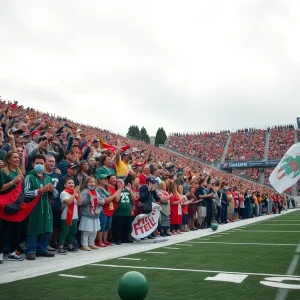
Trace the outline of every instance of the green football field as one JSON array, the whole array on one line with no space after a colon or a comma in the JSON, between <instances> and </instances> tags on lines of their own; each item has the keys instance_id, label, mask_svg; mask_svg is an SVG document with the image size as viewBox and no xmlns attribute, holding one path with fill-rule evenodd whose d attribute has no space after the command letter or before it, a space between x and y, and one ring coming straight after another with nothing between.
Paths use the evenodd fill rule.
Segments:
<instances>
[{"instance_id":1,"label":"green football field","mask_svg":"<svg viewBox=\"0 0 300 300\"><path fill-rule=\"evenodd\" d=\"M0 299L63 299L67 300L84 299L96 299L110 300L119 299L117 292L117 284L120 277L128 271L138 271L145 275L149 283L149 292L146 299L164 300L189 299L220 299L224 300L229 299L267 299L285 300L300 299L300 232L300 212L295 212L221 233L164 247L146 252L140 253L117 259L104 261L98 263L33 278L0 285ZM62 277L61 274L79 276L78 278L68 277Z\"/></svg>"}]
</instances>

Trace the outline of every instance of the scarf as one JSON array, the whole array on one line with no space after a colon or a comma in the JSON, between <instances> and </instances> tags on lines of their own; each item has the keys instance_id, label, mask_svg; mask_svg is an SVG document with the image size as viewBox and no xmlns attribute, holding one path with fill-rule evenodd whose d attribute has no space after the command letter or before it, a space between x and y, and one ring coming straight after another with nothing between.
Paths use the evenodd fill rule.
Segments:
<instances>
[{"instance_id":1,"label":"scarf","mask_svg":"<svg viewBox=\"0 0 300 300\"><path fill-rule=\"evenodd\" d=\"M36 197L29 203L23 202L20 207L20 209L17 213L13 214L7 214L5 210L5 206L14 203L18 198L22 192L22 187L23 183L21 179L18 183L16 188L15 188L11 191L5 194L1 194L0 197L0 219L1 219L12 222L22 222L29 215L36 205L37 203L40 199L42 194L40 194Z\"/></svg>"},{"instance_id":2,"label":"scarf","mask_svg":"<svg viewBox=\"0 0 300 300\"><path fill-rule=\"evenodd\" d=\"M94 189L95 190L91 190L89 191L91 196L91 214L94 215L98 204L98 199L96 190Z\"/></svg>"},{"instance_id":3,"label":"scarf","mask_svg":"<svg viewBox=\"0 0 300 300\"><path fill-rule=\"evenodd\" d=\"M68 205L68 207L66 219L66 224L70 226L72 225L73 215L75 205L75 201L72 202L72 203ZM73 189L66 189L68 188L64 189L64 191L71 195L75 194ZM76 195L75 199L78 200L78 195Z\"/></svg>"}]
</instances>

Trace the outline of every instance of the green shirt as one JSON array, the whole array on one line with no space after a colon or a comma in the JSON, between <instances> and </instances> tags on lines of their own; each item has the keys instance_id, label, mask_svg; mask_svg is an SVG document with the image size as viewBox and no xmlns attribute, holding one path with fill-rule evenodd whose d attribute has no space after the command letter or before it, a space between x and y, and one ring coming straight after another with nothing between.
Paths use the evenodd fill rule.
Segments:
<instances>
[{"instance_id":1,"label":"green shirt","mask_svg":"<svg viewBox=\"0 0 300 300\"><path fill-rule=\"evenodd\" d=\"M9 174L6 174L2 169L0 172L0 178L1 176L0 183L0 189L2 188L4 184L11 182L18 174L17 172L13 171L10 170ZM15 187L16 189L16 185L14 184L6 190L2 192L0 192L0 194L4 194L8 193L14 189Z\"/></svg>"},{"instance_id":2,"label":"green shirt","mask_svg":"<svg viewBox=\"0 0 300 300\"><path fill-rule=\"evenodd\" d=\"M128 190L124 189L125 190L122 190L119 202L118 203L118 207L116 211L115 210L115 215L122 216L130 216L131 214L131 207L130 194Z\"/></svg>"}]
</instances>

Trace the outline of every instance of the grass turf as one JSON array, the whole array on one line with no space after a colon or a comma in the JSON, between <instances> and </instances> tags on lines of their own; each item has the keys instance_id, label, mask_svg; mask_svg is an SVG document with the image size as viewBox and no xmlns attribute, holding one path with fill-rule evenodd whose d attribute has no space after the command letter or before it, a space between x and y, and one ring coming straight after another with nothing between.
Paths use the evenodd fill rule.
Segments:
<instances>
[{"instance_id":1,"label":"grass turf","mask_svg":"<svg viewBox=\"0 0 300 300\"><path fill-rule=\"evenodd\" d=\"M167 254L156 254L140 253L128 256L126 258L140 258L140 261L119 260L115 259L99 263L101 264L124 266L131 266L131 268L117 268L89 265L38 277L0 285L0 299L14 299L18 296L22 299L62 299L69 300L90 298L108 300L119 299L117 295L117 283L120 277L126 272L132 270L134 266L142 266L147 268L137 270L147 277L150 289L147 299L170 299L174 300L189 299L239 299L243 300L260 299L275 299L279 289L265 286L259 283L267 276L258 276L250 275L240 284L224 282L204 281L208 277L214 277L218 273L209 273L146 269L149 267L184 269L211 270L229 272L262 273L284 275L294 257L297 246L234 245L230 244L215 244L201 243L201 238L192 241L191 246L181 246L180 242L169 247L180 248L179 250L164 249L164 247L152 251L155 252L167 252ZM281 244L298 244L300 240L300 233L291 232L283 233L271 233L281 226L262 226L262 224L272 224L273 220L268 220L251 226L241 227L239 231L226 231L230 234L215 238L206 237L212 242L221 242L238 243L243 242ZM296 212L282 216L276 220L300 219L300 214ZM299 299L299 290L290 290L286 299L290 300ZM57 276L61 273L88 277L83 279L61 277ZM300 262L292 275L300 275ZM265 230L268 227L270 232L252 232L247 230ZM295 227L283 226L285 231L294 230Z\"/></svg>"}]
</instances>

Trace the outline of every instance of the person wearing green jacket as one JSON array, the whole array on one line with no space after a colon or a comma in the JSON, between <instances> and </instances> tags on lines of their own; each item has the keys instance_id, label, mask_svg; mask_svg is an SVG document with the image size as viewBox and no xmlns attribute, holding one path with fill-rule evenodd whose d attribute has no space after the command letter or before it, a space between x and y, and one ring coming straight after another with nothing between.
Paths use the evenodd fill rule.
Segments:
<instances>
[{"instance_id":1,"label":"person wearing green jacket","mask_svg":"<svg viewBox=\"0 0 300 300\"><path fill-rule=\"evenodd\" d=\"M52 197L58 197L58 192L54 187L52 183L52 178L48 175L44 173L44 169L45 157L40 154L36 154L33 158L32 162L33 164L33 170L29 172L24 181L24 193L27 201L29 202L39 195L42 196L30 214L28 222L28 235L26 243L26 248L25 252L27 260L35 260L36 256L52 257L56 254L47 251L48 242L53 229L53 221L51 201Z\"/></svg>"}]
</instances>

